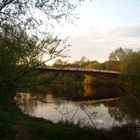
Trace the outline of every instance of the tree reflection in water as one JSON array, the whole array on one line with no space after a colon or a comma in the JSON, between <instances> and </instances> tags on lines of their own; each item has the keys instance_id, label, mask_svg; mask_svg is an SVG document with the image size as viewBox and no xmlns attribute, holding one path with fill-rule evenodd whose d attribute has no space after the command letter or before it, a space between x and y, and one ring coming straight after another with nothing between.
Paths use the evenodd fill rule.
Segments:
<instances>
[{"instance_id":1,"label":"tree reflection in water","mask_svg":"<svg viewBox=\"0 0 140 140\"><path fill-rule=\"evenodd\" d=\"M112 99L94 100L97 99L101 99L106 97L107 98L112 96L113 97L117 95L117 92L113 89L102 87L104 88L94 88L86 85L82 86L74 86L70 85L56 84L58 85L53 85L41 86L30 92L26 93L17 93L17 95L15 98L18 105L22 110L25 113L29 114L33 116L42 117L46 119L49 119L55 122L60 121L68 121L76 123L80 121L82 125L91 125L94 127L109 127L113 125L115 126L117 125L121 125L125 123L134 122L139 122L140 120L140 110L139 106L136 101L132 100L132 98L123 98L123 97L119 99L114 98Z\"/></svg>"}]
</instances>

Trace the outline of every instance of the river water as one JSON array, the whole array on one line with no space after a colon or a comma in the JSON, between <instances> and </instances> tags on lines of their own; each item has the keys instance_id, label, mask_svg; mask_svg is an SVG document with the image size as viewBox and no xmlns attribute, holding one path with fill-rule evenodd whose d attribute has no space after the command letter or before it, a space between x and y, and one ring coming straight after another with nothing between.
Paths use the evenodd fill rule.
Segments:
<instances>
[{"instance_id":1,"label":"river water","mask_svg":"<svg viewBox=\"0 0 140 140\"><path fill-rule=\"evenodd\" d=\"M139 121L140 114L140 109L138 104L134 101L129 98L118 97L119 93L119 91L113 88L109 87L96 88L86 85L82 86L74 85L58 84L54 84L56 85L45 85L37 87L36 89L17 93L15 100L20 109L25 113L30 115L31 116L39 117L55 122L63 121L67 121L80 124L81 125L89 125L93 127L96 127L101 128L99 127L109 128L113 126L116 126L128 123L133 121L134 122Z\"/></svg>"}]
</instances>

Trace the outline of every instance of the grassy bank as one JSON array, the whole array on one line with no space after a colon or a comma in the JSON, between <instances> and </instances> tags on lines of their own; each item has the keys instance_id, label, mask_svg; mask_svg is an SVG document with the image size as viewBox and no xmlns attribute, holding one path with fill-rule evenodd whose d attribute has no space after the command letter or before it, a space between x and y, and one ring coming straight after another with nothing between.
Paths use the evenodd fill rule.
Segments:
<instances>
[{"instance_id":1,"label":"grassy bank","mask_svg":"<svg viewBox=\"0 0 140 140\"><path fill-rule=\"evenodd\" d=\"M31 117L22 113L11 99L1 96L0 99L0 139L3 140L57 140L61 139L59 140L71 139L69 140L75 139L84 140L88 138L91 139L104 139L105 136L99 131L93 131L92 129L88 128L81 128L78 126L71 125L67 123L60 123L54 124L50 122L40 118Z\"/></svg>"},{"instance_id":2,"label":"grassy bank","mask_svg":"<svg viewBox=\"0 0 140 140\"><path fill-rule=\"evenodd\" d=\"M30 117L30 116L24 114L18 109L16 105L11 98L8 98L4 96L0 96L0 139L3 140L67 140L87 140L85 139L92 140L115 140L113 139L120 140L126 140L137 139L136 134L131 131L130 127L112 128L114 129L108 130L103 130L93 129L88 127L84 127L82 128L77 125L75 125L67 123L59 123L55 124L51 122L45 120L41 118ZM133 126L132 129L133 131Z\"/></svg>"}]
</instances>

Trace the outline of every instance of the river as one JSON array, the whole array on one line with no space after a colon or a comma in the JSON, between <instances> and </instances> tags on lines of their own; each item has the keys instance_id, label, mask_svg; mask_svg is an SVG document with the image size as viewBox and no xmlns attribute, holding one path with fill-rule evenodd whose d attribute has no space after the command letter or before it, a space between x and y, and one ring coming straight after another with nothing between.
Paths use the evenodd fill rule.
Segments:
<instances>
[{"instance_id":1,"label":"river","mask_svg":"<svg viewBox=\"0 0 140 140\"><path fill-rule=\"evenodd\" d=\"M101 128L101 127L105 128L109 128L113 126L116 126L132 122L138 122L140 115L140 110L139 105L134 101L129 99L131 98L126 98L120 97L120 92L117 89L109 87L100 87L96 88L86 85L83 86L79 85L56 84L56 85L47 85L39 86L32 90L18 92L16 96L15 95L15 100L20 109L25 113L31 116L39 117L55 122L63 121L67 121L82 125L89 125L93 127ZM124 94L123 91L121 94Z\"/></svg>"}]
</instances>

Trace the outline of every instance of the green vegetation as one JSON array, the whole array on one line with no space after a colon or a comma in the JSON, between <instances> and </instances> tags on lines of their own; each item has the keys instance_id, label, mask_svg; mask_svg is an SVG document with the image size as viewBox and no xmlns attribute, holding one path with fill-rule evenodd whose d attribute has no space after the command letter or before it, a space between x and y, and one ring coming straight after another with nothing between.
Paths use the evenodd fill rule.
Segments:
<instances>
[{"instance_id":1,"label":"green vegetation","mask_svg":"<svg viewBox=\"0 0 140 140\"><path fill-rule=\"evenodd\" d=\"M69 69L76 68L84 68L90 70L94 69L103 70L109 70L118 71L122 72L122 73L116 83L120 86L125 87L125 86L129 88L134 88L134 89L139 91L140 83L140 66L139 62L140 56L140 51L132 51L132 49L128 49L118 48L117 49L110 53L108 60L108 61L101 63L95 60L93 61L88 60L87 58L83 56L79 61L76 61L72 63L68 63L67 61L62 61L64 60L59 59L54 62L53 67L60 68L71 68ZM78 82L78 81L85 84L92 85L97 85L97 83L101 83L107 85L105 84L111 85L111 81L106 79L99 78L89 74L87 75L86 73L84 77L79 75L78 77L78 79L76 74L62 74L60 75L62 76L58 75L59 79L59 81L67 82L71 81L71 83ZM56 76L52 76L52 80L50 78L49 81L52 81L53 81ZM46 81L47 79L47 75L50 75L48 74L50 73L46 74ZM45 74L44 76L44 82L45 80ZM57 78L56 81L58 80Z\"/></svg>"},{"instance_id":2,"label":"green vegetation","mask_svg":"<svg viewBox=\"0 0 140 140\"><path fill-rule=\"evenodd\" d=\"M34 84L35 80L35 74L36 76L35 69L36 67L41 65L45 63L47 61L56 57L59 57L60 55L64 56L64 48L60 49L61 50L57 49L59 43L60 45L61 41L61 40L47 36L43 39L39 40L37 36L35 36L29 37L29 35L19 27L13 27L9 25L4 25L4 30L0 31L0 74L1 72L0 79L0 85L1 87L14 86L24 86L28 85L28 83L30 83ZM47 52L48 52L48 59L44 61L39 60ZM23 84L24 83L26 83L26 85ZM22 85L19 84L22 83L22 84Z\"/></svg>"},{"instance_id":3,"label":"green vegetation","mask_svg":"<svg viewBox=\"0 0 140 140\"><path fill-rule=\"evenodd\" d=\"M139 96L138 94L140 90L140 67L139 63L140 63L139 61L140 57L140 51L135 52L130 49L127 49L119 48L117 49L110 54L109 61L110 65L108 65L108 68L111 69L111 67L115 68L114 69L122 72L122 75L120 77L120 81L123 86L123 84L129 87L133 88L133 94L135 91L135 94L138 98ZM115 61L116 66L112 66L113 63L113 65L114 65L113 61L114 63ZM123 82L123 83L121 82L122 80Z\"/></svg>"},{"instance_id":4,"label":"green vegetation","mask_svg":"<svg viewBox=\"0 0 140 140\"><path fill-rule=\"evenodd\" d=\"M47 31L51 28L52 21L59 22L65 18L69 21L73 19L74 15L73 11L80 2L79 0L74 4L68 1L56 1L54 0L50 1L40 0L42 1L34 0L4 0L0 2L0 74L1 72L0 79L0 87L6 88L7 87L25 87L31 84L35 84L35 79L36 73L33 72L37 66L41 66L48 61L58 57L67 57L67 46L64 41L52 35ZM42 20L36 13L42 14L44 18ZM39 29L43 24L44 27L43 32ZM43 59L44 57L45 55L45 59Z\"/></svg>"},{"instance_id":5,"label":"green vegetation","mask_svg":"<svg viewBox=\"0 0 140 140\"><path fill-rule=\"evenodd\" d=\"M83 82L91 84L95 82L95 78L89 75L81 76L83 75L76 76L72 74L63 75L61 73L57 75L50 73L44 75L40 75L35 71L35 67L44 65L49 60L60 57L67 57L67 45L65 45L65 41L63 41L57 37L53 37L47 30L53 22L54 20L59 22L65 18L68 21L72 21L70 16L74 17L73 11L82 0L77 0L76 4L64 0L60 1L52 0L53 1L40 0L2 0L0 3L0 90L0 139L5 140L46 140L46 139L50 140L77 139L81 140L90 139L114 139L114 135L116 139L137 139L137 136L133 130L133 125L119 128L114 128L111 130L100 130L87 127L81 127L77 125L70 124L66 122L54 124L41 118L30 117L22 113L17 107L13 101L13 96L16 94L12 93L11 86L15 88L20 87L24 87L33 85L37 83L37 79L41 83L63 81L69 83L73 83L74 81L82 83ZM89 61L86 57L82 57L80 60L70 64L59 59L54 64L55 67L73 67L93 69L117 70L130 75L129 77L120 77L125 78L125 82L133 86L136 91L136 94L128 96L136 99L139 104L140 97L139 93L140 89L140 51L134 52L129 49L118 48L109 55L109 60L103 63L99 63L98 61ZM44 21L35 14L36 11L45 16ZM38 31L43 24L46 29L43 33ZM6 90L11 91L11 93L7 93ZM41 59L45 56L45 60ZM89 94L90 90L86 93ZM115 132L119 135L117 136Z\"/></svg>"},{"instance_id":6,"label":"green vegetation","mask_svg":"<svg viewBox=\"0 0 140 140\"><path fill-rule=\"evenodd\" d=\"M0 102L0 138L3 140L19 140L17 139L24 140L53 140L63 140L67 139L70 140L74 139L81 140L86 140L87 138L90 140L94 139L97 140L112 140L117 139L124 140L128 139L129 140L133 139L138 140L138 135L137 130L136 132L138 126L134 124L128 124L121 127L114 127L109 130L99 129L94 129L90 127L81 127L77 124L78 125L73 125L72 123L66 122L60 122L55 124L49 121L39 118L31 117L22 113L20 109L18 109L16 105L11 98L6 97L1 95Z\"/></svg>"},{"instance_id":7,"label":"green vegetation","mask_svg":"<svg viewBox=\"0 0 140 140\"><path fill-rule=\"evenodd\" d=\"M70 139L68 140L75 139L84 140L88 138L89 139L98 139L96 140L104 139L105 137L100 130L91 130L93 129L87 127L83 128L80 128L79 125L75 125L68 123L60 123L54 124L41 118L39 118L29 117L28 115L24 115L17 107L14 102L4 96L1 96L0 101L0 139L5 140L18 140L16 139L25 140L45 140L49 139L54 140L61 140Z\"/></svg>"}]
</instances>

